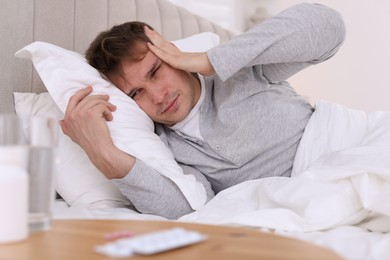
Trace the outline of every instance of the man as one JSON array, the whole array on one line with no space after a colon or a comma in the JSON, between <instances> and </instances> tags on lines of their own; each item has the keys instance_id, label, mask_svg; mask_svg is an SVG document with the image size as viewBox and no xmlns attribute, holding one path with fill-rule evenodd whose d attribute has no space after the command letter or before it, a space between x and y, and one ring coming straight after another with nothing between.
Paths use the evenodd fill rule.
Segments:
<instances>
[{"instance_id":1,"label":"man","mask_svg":"<svg viewBox=\"0 0 390 260\"><path fill-rule=\"evenodd\" d=\"M327 7L315 4L301 4L290 8L222 45L216 47L205 53L183 53L143 23L136 22L120 25L100 34L91 45L86 56L90 64L106 75L115 85L135 101L156 123L156 132L171 150L185 174L191 174L204 184L209 199L216 193L238 183L253 179L275 176L290 176L295 154L306 125L314 109L285 81L291 76L309 66L326 60L335 54L343 41L345 33L344 23L338 13ZM115 106L110 103L107 96L87 96L92 91L89 86L71 98L62 126L63 131L83 148L97 167L112 181L140 212L160 215L169 218L176 218L192 211L186 200L174 183L137 159L117 149L113 144L106 123L114 117Z\"/></svg>"}]
</instances>

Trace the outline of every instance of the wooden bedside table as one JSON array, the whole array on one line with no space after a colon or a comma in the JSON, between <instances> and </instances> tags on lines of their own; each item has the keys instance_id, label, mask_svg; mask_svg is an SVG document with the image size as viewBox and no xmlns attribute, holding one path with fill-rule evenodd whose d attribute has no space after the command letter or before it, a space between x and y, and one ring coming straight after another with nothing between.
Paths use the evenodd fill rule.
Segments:
<instances>
[{"instance_id":1,"label":"wooden bedside table","mask_svg":"<svg viewBox=\"0 0 390 260\"><path fill-rule=\"evenodd\" d=\"M128 258L117 258L121 259L167 259L171 260L182 259L197 259L201 260L214 259L224 260L231 259L295 259L299 260L310 259L324 259L328 260L341 258L331 251L302 241L243 228L226 227L165 221L136 221L114 220L59 220L53 222L52 229L47 232L32 233L26 241L13 244L0 245L0 260L32 259L37 260L58 260L65 259L70 260L83 259L87 260L100 259L113 259L94 252L94 246L106 243L104 239L104 234L116 231L127 230L138 234L166 229L174 227L180 227L190 230L195 230L208 236L207 240L198 244L150 256L132 256Z\"/></svg>"}]
</instances>

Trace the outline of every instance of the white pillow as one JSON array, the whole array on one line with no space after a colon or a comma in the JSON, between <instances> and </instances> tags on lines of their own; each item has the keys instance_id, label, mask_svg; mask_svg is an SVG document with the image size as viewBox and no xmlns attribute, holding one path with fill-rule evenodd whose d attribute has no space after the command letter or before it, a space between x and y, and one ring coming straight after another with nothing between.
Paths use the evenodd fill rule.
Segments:
<instances>
[{"instance_id":1,"label":"white pillow","mask_svg":"<svg viewBox=\"0 0 390 260\"><path fill-rule=\"evenodd\" d=\"M220 41L220 37L216 34L209 32L204 32L202 33L196 34L183 39L178 40L171 42L179 49L184 52L205 52L212 48L213 47L218 45Z\"/></svg>"},{"instance_id":2,"label":"white pillow","mask_svg":"<svg viewBox=\"0 0 390 260\"><path fill-rule=\"evenodd\" d=\"M53 99L63 113L65 112L69 99L77 91L89 85L93 86L93 94L110 94L110 101L117 106L113 121L107 122L115 145L120 149L134 156L155 169L162 175L174 181L195 211L207 201L207 196L203 185L190 175L184 175L181 168L175 161L171 152L154 132L154 125L151 119L137 106L135 102L100 75L98 71L88 64L83 56L79 54L48 43L40 42L34 42L15 53L15 57L31 59L37 71ZM192 51L204 51L213 47L218 43L215 34L207 33L193 36L188 39L191 43L185 44L184 39L175 43L193 47ZM76 183L79 179L70 177L68 184ZM83 163L92 164L89 160ZM203 49L196 49L199 45ZM93 174L89 176L98 176L98 174ZM61 186L64 183L57 183Z\"/></svg>"}]
</instances>

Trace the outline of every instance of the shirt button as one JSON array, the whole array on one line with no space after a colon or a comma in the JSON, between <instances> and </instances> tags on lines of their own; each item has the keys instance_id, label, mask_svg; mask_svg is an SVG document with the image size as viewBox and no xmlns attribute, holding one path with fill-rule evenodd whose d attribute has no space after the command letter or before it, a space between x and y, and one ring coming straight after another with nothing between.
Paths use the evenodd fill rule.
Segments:
<instances>
[{"instance_id":1,"label":"shirt button","mask_svg":"<svg viewBox=\"0 0 390 260\"><path fill-rule=\"evenodd\" d=\"M221 146L219 145L215 145L214 148L216 151L220 151L221 150Z\"/></svg>"}]
</instances>

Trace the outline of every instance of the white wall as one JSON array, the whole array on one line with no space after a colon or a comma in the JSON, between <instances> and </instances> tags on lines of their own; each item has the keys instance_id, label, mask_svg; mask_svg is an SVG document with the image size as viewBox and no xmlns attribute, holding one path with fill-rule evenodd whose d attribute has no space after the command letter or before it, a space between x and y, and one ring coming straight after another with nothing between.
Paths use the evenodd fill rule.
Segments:
<instances>
[{"instance_id":1,"label":"white wall","mask_svg":"<svg viewBox=\"0 0 390 260\"><path fill-rule=\"evenodd\" d=\"M239 23L245 19L245 17L240 16L238 22L233 17L235 12L234 3L237 0L169 0L177 5L181 6L200 16L204 17L207 19L219 24L223 27L228 28L233 28L235 23Z\"/></svg>"},{"instance_id":2,"label":"white wall","mask_svg":"<svg viewBox=\"0 0 390 260\"><path fill-rule=\"evenodd\" d=\"M371 1L363 0L317 0L316 2L327 5L337 10L343 15L347 29L346 41L338 53L330 60L302 71L289 80L299 93L308 97L313 104L316 100L323 99L344 104L350 107L367 111L380 110L390 111L390 17L390 0L375 0ZM273 15L286 8L302 1L294 0L233 0L234 4L230 4L232 11L232 16L225 18L232 20L223 22L235 29L244 29L248 17L259 6L264 7L266 12ZM228 0L217 0L221 3ZM192 1L184 0L188 3Z\"/></svg>"},{"instance_id":3,"label":"white wall","mask_svg":"<svg viewBox=\"0 0 390 260\"><path fill-rule=\"evenodd\" d=\"M324 99L344 104L351 107L368 111L379 110L385 110L390 111L390 68L389 64L390 58L390 1L384 0L369 1L365 0L345 0L341 1L329 0L318 0L317 2L325 4L337 10L343 15L347 29L347 35L345 43L333 58L322 64L309 68L293 77L290 81L297 91L306 96L313 102L319 99ZM266 3L271 14L275 13L300 1L273 0ZM260 5L262 0L255 2Z\"/></svg>"}]
</instances>

